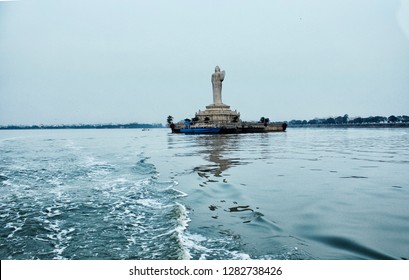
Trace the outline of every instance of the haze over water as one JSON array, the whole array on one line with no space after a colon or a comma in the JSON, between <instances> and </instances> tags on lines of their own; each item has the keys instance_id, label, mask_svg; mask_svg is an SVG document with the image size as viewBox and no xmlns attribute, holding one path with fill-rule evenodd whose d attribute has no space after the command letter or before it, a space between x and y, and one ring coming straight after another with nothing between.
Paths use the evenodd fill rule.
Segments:
<instances>
[{"instance_id":1,"label":"haze over water","mask_svg":"<svg viewBox=\"0 0 409 280\"><path fill-rule=\"evenodd\" d=\"M409 129L319 129L291 128L285 133L222 135L186 135L172 134L166 129L139 130L135 129L93 130L52 130L0 131L0 259L348 259L407 259L409 255L409 184L409 150Z\"/></svg>"}]
</instances>

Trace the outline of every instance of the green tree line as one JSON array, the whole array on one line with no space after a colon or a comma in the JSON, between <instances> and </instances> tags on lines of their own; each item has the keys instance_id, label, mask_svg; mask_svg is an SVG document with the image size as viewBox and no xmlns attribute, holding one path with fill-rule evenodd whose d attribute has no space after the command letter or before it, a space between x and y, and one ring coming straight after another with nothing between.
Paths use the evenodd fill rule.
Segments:
<instances>
[{"instance_id":1,"label":"green tree line","mask_svg":"<svg viewBox=\"0 0 409 280\"><path fill-rule=\"evenodd\" d=\"M289 125L292 126L316 125L333 125L360 124L371 124L392 123L409 123L409 116L405 115L399 116L392 115L388 117L382 116L358 117L353 118L349 118L348 113L343 116L323 118L316 118L309 120L293 120L289 121Z\"/></svg>"},{"instance_id":2,"label":"green tree line","mask_svg":"<svg viewBox=\"0 0 409 280\"><path fill-rule=\"evenodd\" d=\"M83 124L61 125L14 125L0 126L0 129L42 129L104 129L127 128L161 128L164 126L161 124L153 124L133 123L128 123L124 124Z\"/></svg>"}]
</instances>

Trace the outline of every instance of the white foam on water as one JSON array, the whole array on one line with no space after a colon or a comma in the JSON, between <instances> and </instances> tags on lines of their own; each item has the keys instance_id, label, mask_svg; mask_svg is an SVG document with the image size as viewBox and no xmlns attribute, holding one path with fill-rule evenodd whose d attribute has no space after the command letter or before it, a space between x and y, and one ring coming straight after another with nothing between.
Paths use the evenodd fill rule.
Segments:
<instances>
[{"instance_id":1,"label":"white foam on water","mask_svg":"<svg viewBox=\"0 0 409 280\"><path fill-rule=\"evenodd\" d=\"M188 217L188 212L185 206L181 204L177 202L169 207L176 207L176 212L177 210L178 215L176 219L177 223L176 227L169 229L165 228L167 227L153 229L156 231L161 231L166 230L166 231L157 235L152 237L151 240L155 240L162 237L176 235L181 251L178 256L179 259L191 259L191 255L189 251L187 246L185 246L186 241L185 238L185 231L187 228L190 221Z\"/></svg>"},{"instance_id":2,"label":"white foam on water","mask_svg":"<svg viewBox=\"0 0 409 280\"><path fill-rule=\"evenodd\" d=\"M67 259L63 257L62 254L64 251L68 246L56 246L54 250L51 252L56 254L56 256L52 259L58 260L62 260Z\"/></svg>"},{"instance_id":3,"label":"white foam on water","mask_svg":"<svg viewBox=\"0 0 409 280\"><path fill-rule=\"evenodd\" d=\"M187 249L184 249L188 252L189 256L189 260L190 259L192 258L192 254L191 256L190 252L192 249L203 252L202 256L203 255L206 255L206 252L210 252L210 250L204 246L200 245L200 242L206 241L206 238L202 236L197 234L193 234L185 233L182 240L183 246Z\"/></svg>"},{"instance_id":4,"label":"white foam on water","mask_svg":"<svg viewBox=\"0 0 409 280\"><path fill-rule=\"evenodd\" d=\"M179 217L177 218L178 224L178 225L175 230L176 234L177 232L179 242L182 248L182 253L180 257L183 259L191 259L192 257L186 245L185 235L184 233L188 226L190 221L191 221L188 216L189 212L187 210L185 206L179 203L176 203L177 206L180 213Z\"/></svg>"},{"instance_id":5,"label":"white foam on water","mask_svg":"<svg viewBox=\"0 0 409 280\"><path fill-rule=\"evenodd\" d=\"M47 183L56 187L64 185L64 184L61 180L61 179L57 177L53 177L53 178L47 180Z\"/></svg>"},{"instance_id":6,"label":"white foam on water","mask_svg":"<svg viewBox=\"0 0 409 280\"><path fill-rule=\"evenodd\" d=\"M67 259L61 255L69 245L69 241L73 238L69 235L76 230L74 229L76 228L70 228L61 230L59 226L56 226L51 228L55 229L55 233L47 236L51 239L56 241L56 244L54 245L54 249L55 250L51 251L57 255L53 258L58 260ZM60 223L56 223L57 225Z\"/></svg>"},{"instance_id":7,"label":"white foam on water","mask_svg":"<svg viewBox=\"0 0 409 280\"><path fill-rule=\"evenodd\" d=\"M192 257L192 252L198 253L199 251L200 257L197 259L205 260L209 258L212 259L216 256L220 256L223 258L228 258L234 260L249 260L251 259L250 255L242 252L236 251L229 251L228 249L220 248L209 248L205 246L212 243L220 242L223 243L223 240L217 240L209 239L199 234L193 234L186 232L183 237L183 244L191 259Z\"/></svg>"},{"instance_id":8,"label":"white foam on water","mask_svg":"<svg viewBox=\"0 0 409 280\"><path fill-rule=\"evenodd\" d=\"M89 155L87 155L86 157L85 155L84 162L85 166L90 167L92 167L98 165L103 165L108 164L108 163L104 161L100 161L96 159L96 158Z\"/></svg>"},{"instance_id":9,"label":"white foam on water","mask_svg":"<svg viewBox=\"0 0 409 280\"><path fill-rule=\"evenodd\" d=\"M191 221L189 217L188 216L189 213L184 205L177 202L176 203L177 207L180 212L180 216L177 219L179 225L180 226L176 228L181 232L183 232L188 226L190 221Z\"/></svg>"},{"instance_id":10,"label":"white foam on water","mask_svg":"<svg viewBox=\"0 0 409 280\"><path fill-rule=\"evenodd\" d=\"M46 220L45 223L48 223L48 227L45 227L45 229L46 229L53 232L59 232L60 230L60 223L62 223L58 220L53 222L50 222Z\"/></svg>"},{"instance_id":11,"label":"white foam on water","mask_svg":"<svg viewBox=\"0 0 409 280\"><path fill-rule=\"evenodd\" d=\"M175 189L173 190L179 194L180 195L175 196L178 198L183 197L185 197L189 195L179 190Z\"/></svg>"},{"instance_id":12,"label":"white foam on water","mask_svg":"<svg viewBox=\"0 0 409 280\"><path fill-rule=\"evenodd\" d=\"M162 203L154 199L146 198L142 199L140 199L136 200L136 203L150 208L159 209L171 207L169 206L163 205Z\"/></svg>"},{"instance_id":13,"label":"white foam on water","mask_svg":"<svg viewBox=\"0 0 409 280\"><path fill-rule=\"evenodd\" d=\"M50 241L47 239L36 236L35 235L34 239L37 240L45 242L46 242Z\"/></svg>"},{"instance_id":14,"label":"white foam on water","mask_svg":"<svg viewBox=\"0 0 409 280\"><path fill-rule=\"evenodd\" d=\"M14 185L10 182L10 179L8 179L2 182L2 184L6 186L11 187L16 186Z\"/></svg>"},{"instance_id":15,"label":"white foam on water","mask_svg":"<svg viewBox=\"0 0 409 280\"><path fill-rule=\"evenodd\" d=\"M141 179L135 182L135 186L139 187L148 186L152 184L152 178L143 178L145 179Z\"/></svg>"},{"instance_id":16,"label":"white foam on water","mask_svg":"<svg viewBox=\"0 0 409 280\"><path fill-rule=\"evenodd\" d=\"M125 178L121 178L123 177L119 178L116 178L113 182L113 183L124 184L129 182L129 180Z\"/></svg>"},{"instance_id":17,"label":"white foam on water","mask_svg":"<svg viewBox=\"0 0 409 280\"><path fill-rule=\"evenodd\" d=\"M15 222L13 223L11 222L6 224L5 228L10 228L14 230L6 237L8 238L12 238L16 232L21 231L23 226L26 219L25 218L23 222L19 224Z\"/></svg>"},{"instance_id":18,"label":"white foam on water","mask_svg":"<svg viewBox=\"0 0 409 280\"><path fill-rule=\"evenodd\" d=\"M63 212L54 205L55 206L46 207L46 211L44 212L43 213L47 215L49 217L53 217L61 215Z\"/></svg>"}]
</instances>

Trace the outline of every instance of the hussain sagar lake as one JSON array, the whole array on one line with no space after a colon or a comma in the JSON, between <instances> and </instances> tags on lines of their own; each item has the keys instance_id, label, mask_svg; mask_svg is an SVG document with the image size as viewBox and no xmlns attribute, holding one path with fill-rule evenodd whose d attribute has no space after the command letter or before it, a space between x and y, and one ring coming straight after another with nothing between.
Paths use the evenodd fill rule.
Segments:
<instances>
[{"instance_id":1,"label":"hussain sagar lake","mask_svg":"<svg viewBox=\"0 0 409 280\"><path fill-rule=\"evenodd\" d=\"M168 129L152 129L146 132L140 129L26 130L14 130L0 131L0 259L407 259L409 255L409 184L409 128L385 129L322 129L293 128L284 133L258 133L215 135L183 135L171 133Z\"/></svg>"}]
</instances>

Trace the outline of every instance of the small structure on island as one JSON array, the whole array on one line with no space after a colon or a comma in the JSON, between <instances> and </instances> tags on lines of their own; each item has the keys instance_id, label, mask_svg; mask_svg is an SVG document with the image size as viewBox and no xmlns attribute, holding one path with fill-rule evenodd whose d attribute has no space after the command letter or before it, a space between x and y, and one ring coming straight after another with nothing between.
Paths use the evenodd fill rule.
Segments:
<instances>
[{"instance_id":1,"label":"small structure on island","mask_svg":"<svg viewBox=\"0 0 409 280\"><path fill-rule=\"evenodd\" d=\"M225 70L221 71L219 66L216 66L214 72L211 77L213 92L213 103L207 106L204 111L199 110L192 119L185 119L185 121L175 124L171 121L170 126L173 133L198 134L205 134L203 133L213 134L244 133L269 132L278 131L285 131L288 124L271 124L267 121L259 122L243 122L240 118L240 113L236 111L238 110L232 111L229 106L222 102L222 86L225 76ZM261 118L267 120L269 119Z\"/></svg>"}]
</instances>

